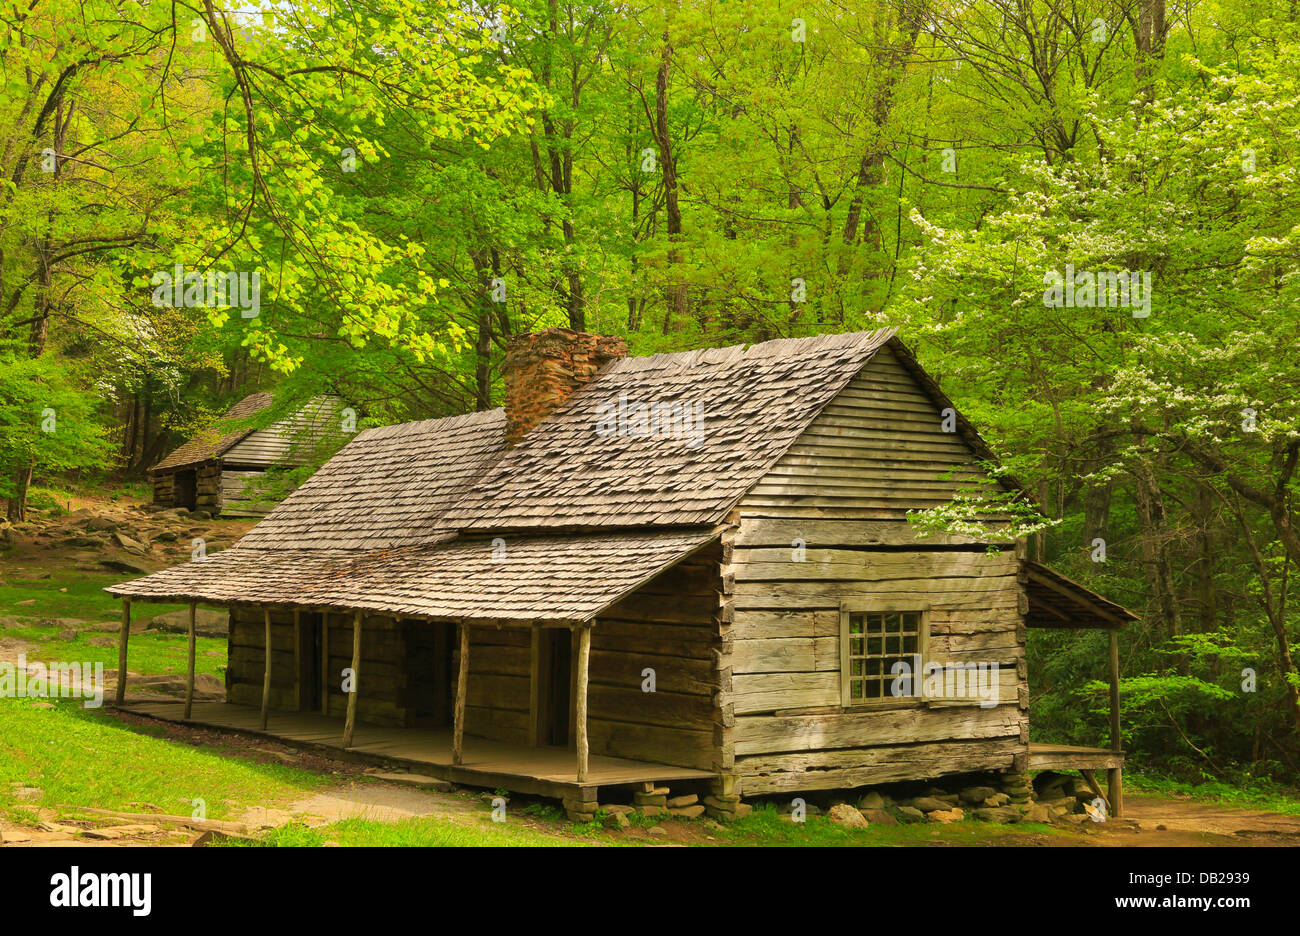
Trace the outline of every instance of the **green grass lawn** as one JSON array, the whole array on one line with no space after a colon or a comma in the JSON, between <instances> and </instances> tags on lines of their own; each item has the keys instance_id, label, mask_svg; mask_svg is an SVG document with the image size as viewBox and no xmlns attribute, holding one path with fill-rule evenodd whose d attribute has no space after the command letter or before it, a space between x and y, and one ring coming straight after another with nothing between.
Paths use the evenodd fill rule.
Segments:
<instances>
[{"instance_id":1,"label":"green grass lawn","mask_svg":"<svg viewBox=\"0 0 1300 936\"><path fill-rule=\"evenodd\" d=\"M94 621L120 619L122 600L103 591L103 587L136 577L118 572L91 572L67 569L51 571L48 579L28 578L38 570L16 569L11 565L0 565L0 614L28 618L60 617ZM185 608L183 604L144 604L132 608L133 617L150 618L156 615Z\"/></svg>"},{"instance_id":2,"label":"green grass lawn","mask_svg":"<svg viewBox=\"0 0 1300 936\"><path fill-rule=\"evenodd\" d=\"M1077 840L1077 833L1065 828L1035 823L1004 825L971 819L949 824L920 823L894 826L873 825L864 830L844 828L823 816L809 816L803 823L795 823L769 803L759 805L747 816L728 825L719 835L721 840L730 845L799 846L893 846L1017 844L1014 838L1029 835L1051 836Z\"/></svg>"},{"instance_id":3,"label":"green grass lawn","mask_svg":"<svg viewBox=\"0 0 1300 936\"><path fill-rule=\"evenodd\" d=\"M420 817L389 823L358 819L349 819L316 828L309 828L301 824L288 825L263 835L256 844L271 847L314 847L330 843L350 847L527 847L584 845L588 843L546 834L510 822L494 823L485 815L465 822L432 817ZM245 845L250 843L231 841L231 845Z\"/></svg>"},{"instance_id":4,"label":"green grass lawn","mask_svg":"<svg viewBox=\"0 0 1300 936\"><path fill-rule=\"evenodd\" d=\"M1141 793L1183 797L1198 801L1245 808L1251 808L1292 815L1300 815L1300 798L1294 789L1288 789L1266 780L1232 784L1208 778L1195 783L1180 781L1126 771L1124 781L1126 790Z\"/></svg>"},{"instance_id":5,"label":"green grass lawn","mask_svg":"<svg viewBox=\"0 0 1300 936\"><path fill-rule=\"evenodd\" d=\"M131 812L149 811L142 806L153 803L165 813L192 815L196 798L204 800L208 819L228 818L244 806L271 806L300 797L340 781L330 775L233 756L219 747L199 747L165 738L164 726L131 727L103 710L85 709L76 700L58 701L53 709L41 709L31 700L2 699L0 707L0 809L13 821L31 821L31 814L13 808L23 802L40 806L79 805ZM19 800L14 788L24 785L42 790L40 798Z\"/></svg>"},{"instance_id":6,"label":"green grass lawn","mask_svg":"<svg viewBox=\"0 0 1300 936\"><path fill-rule=\"evenodd\" d=\"M116 645L109 647L91 646L89 640L93 637L113 637L116 641L116 634L89 631L79 632L77 638L71 641L57 640L58 628L34 625L3 630L4 635L34 644L36 649L27 651L28 662L49 661L103 663L106 672L115 672L118 664L118 650ZM183 674L187 672L187 634L147 632L131 635L128 644L128 668L130 672L148 675ZM222 677L228 660L226 639L196 637L195 673Z\"/></svg>"},{"instance_id":7,"label":"green grass lawn","mask_svg":"<svg viewBox=\"0 0 1300 936\"><path fill-rule=\"evenodd\" d=\"M117 669L118 648L92 646L89 641L95 637L117 637L117 631L78 630L77 638L69 642L57 639L62 627L38 624L41 619L56 618L105 623L120 619L120 600L102 591L104 586L123 580L121 573L102 574L81 572L56 572L48 579L24 579L10 570L0 572L0 613L16 618L22 626L5 628L2 635L36 645L26 653L29 661L102 662L108 671ZM174 633L150 632L131 635L129 646L129 671L148 675L185 674L187 667L187 635ZM225 638L196 638L196 672L220 677L225 671L227 646ZM161 613L186 609L186 605L150 604L134 609L133 619L147 620ZM18 604L33 599L33 605Z\"/></svg>"}]
</instances>

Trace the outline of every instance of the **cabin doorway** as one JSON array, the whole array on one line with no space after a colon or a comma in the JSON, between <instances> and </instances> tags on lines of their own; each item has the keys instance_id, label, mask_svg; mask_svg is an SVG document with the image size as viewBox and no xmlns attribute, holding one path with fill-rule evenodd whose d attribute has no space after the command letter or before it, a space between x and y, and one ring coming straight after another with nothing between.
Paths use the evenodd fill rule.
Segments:
<instances>
[{"instance_id":1,"label":"cabin doorway","mask_svg":"<svg viewBox=\"0 0 1300 936\"><path fill-rule=\"evenodd\" d=\"M535 710L536 744L542 746L569 747L571 739L573 652L570 630L563 628L539 628L536 632L537 661L536 666L537 685Z\"/></svg>"},{"instance_id":2,"label":"cabin doorway","mask_svg":"<svg viewBox=\"0 0 1300 936\"><path fill-rule=\"evenodd\" d=\"M450 727L453 719L453 697L454 693L452 660L454 625L449 623L406 620L402 626L406 682L404 698L406 727L432 729Z\"/></svg>"},{"instance_id":3,"label":"cabin doorway","mask_svg":"<svg viewBox=\"0 0 1300 936\"><path fill-rule=\"evenodd\" d=\"M173 506L193 510L196 505L197 488L196 483L196 472L192 470L176 472L173 477Z\"/></svg>"},{"instance_id":4,"label":"cabin doorway","mask_svg":"<svg viewBox=\"0 0 1300 936\"><path fill-rule=\"evenodd\" d=\"M299 711L310 712L323 712L324 706L326 636L323 624L323 616L318 613L299 612L298 625L298 648L297 657L299 669L297 678Z\"/></svg>"}]
</instances>

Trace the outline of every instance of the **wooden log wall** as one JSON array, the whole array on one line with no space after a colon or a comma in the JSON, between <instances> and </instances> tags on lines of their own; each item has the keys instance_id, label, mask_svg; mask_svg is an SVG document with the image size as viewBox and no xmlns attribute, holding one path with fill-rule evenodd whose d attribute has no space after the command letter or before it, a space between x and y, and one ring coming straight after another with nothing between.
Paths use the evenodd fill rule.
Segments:
<instances>
[{"instance_id":1,"label":"wooden log wall","mask_svg":"<svg viewBox=\"0 0 1300 936\"><path fill-rule=\"evenodd\" d=\"M942 504L976 471L976 457L956 434L943 432L941 412L886 348L825 410L767 476L742 500L722 571L731 586L728 654L734 727L727 738L745 794L847 787L1013 767L1027 758L1028 729L1024 615L1028 605L1011 548L988 554L983 545L957 536L917 539L905 521L906 511ZM930 608L927 662L999 664L999 705L983 709L971 700L899 700L849 707L841 700L840 607L842 600L908 602Z\"/></svg>"},{"instance_id":2,"label":"wooden log wall","mask_svg":"<svg viewBox=\"0 0 1300 936\"><path fill-rule=\"evenodd\" d=\"M264 475L264 471L247 471L224 469L221 476L222 510L228 513L232 510L249 511L249 482L260 478ZM259 506L257 512L262 513L269 512L269 506Z\"/></svg>"},{"instance_id":3,"label":"wooden log wall","mask_svg":"<svg viewBox=\"0 0 1300 936\"><path fill-rule=\"evenodd\" d=\"M173 499L173 474L157 474L152 477L153 491L153 503L169 507L174 506Z\"/></svg>"},{"instance_id":4,"label":"wooden log wall","mask_svg":"<svg viewBox=\"0 0 1300 936\"><path fill-rule=\"evenodd\" d=\"M220 511L222 504L222 468L220 462L201 464L195 472L196 476L195 488L196 492L195 503L195 509L205 510L215 514Z\"/></svg>"},{"instance_id":5,"label":"wooden log wall","mask_svg":"<svg viewBox=\"0 0 1300 936\"><path fill-rule=\"evenodd\" d=\"M720 549L715 543L656 578L595 620L591 644L588 728L592 754L603 754L713 770L718 759L715 727L718 720L717 693L718 600ZM654 670L655 692L644 692L644 670Z\"/></svg>"},{"instance_id":6,"label":"wooden log wall","mask_svg":"<svg viewBox=\"0 0 1300 936\"><path fill-rule=\"evenodd\" d=\"M530 704L530 630L523 628L492 628L474 625L470 629L469 671L465 723L465 733L513 744L527 745Z\"/></svg>"},{"instance_id":7,"label":"wooden log wall","mask_svg":"<svg viewBox=\"0 0 1300 936\"><path fill-rule=\"evenodd\" d=\"M746 511L757 515L814 518L905 520L907 510L943 505L957 489L979 476L978 458L955 432L944 432L942 413L889 348L883 348L829 405L743 501Z\"/></svg>"},{"instance_id":8,"label":"wooden log wall","mask_svg":"<svg viewBox=\"0 0 1300 936\"><path fill-rule=\"evenodd\" d=\"M405 692L407 679L401 624L390 617L365 617L362 629L362 669L357 709L358 720L379 725L402 726L406 724ZM232 703L261 706L264 647L264 625L261 609L239 607L232 609L228 667L226 672L227 698ZM272 678L270 698L272 711L299 711L299 697L295 671L293 613L289 611L272 611ZM327 684L328 714L341 719L346 715L347 697L341 689L342 671L351 665L353 632L351 614L328 614L328 679Z\"/></svg>"}]
</instances>

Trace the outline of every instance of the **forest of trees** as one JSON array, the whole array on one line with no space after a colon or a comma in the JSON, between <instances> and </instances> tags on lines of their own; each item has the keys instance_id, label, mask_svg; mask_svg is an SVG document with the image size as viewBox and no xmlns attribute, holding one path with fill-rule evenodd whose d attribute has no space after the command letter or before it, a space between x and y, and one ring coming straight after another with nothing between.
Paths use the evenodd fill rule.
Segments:
<instances>
[{"instance_id":1,"label":"forest of trees","mask_svg":"<svg viewBox=\"0 0 1300 936\"><path fill-rule=\"evenodd\" d=\"M1295 0L832 0L611 4L541 0L331 0L230 6L211 0L0 0L0 496L20 523L29 486L84 475L137 479L174 444L249 391L276 389L275 415L322 391L346 400L369 425L497 406L503 348L510 335L556 325L625 336L635 354L894 325L1014 474L1034 490L1052 523L1033 543L1037 556L1142 615L1123 641L1125 735L1134 762L1181 778L1294 783L1300 772L1300 674L1289 644L1298 627L1300 407L1300 11ZM1104 738L1104 634L1035 635L1029 648L1035 740L1093 743ZM220 305L157 285L174 274L257 274L257 303Z\"/></svg>"}]
</instances>

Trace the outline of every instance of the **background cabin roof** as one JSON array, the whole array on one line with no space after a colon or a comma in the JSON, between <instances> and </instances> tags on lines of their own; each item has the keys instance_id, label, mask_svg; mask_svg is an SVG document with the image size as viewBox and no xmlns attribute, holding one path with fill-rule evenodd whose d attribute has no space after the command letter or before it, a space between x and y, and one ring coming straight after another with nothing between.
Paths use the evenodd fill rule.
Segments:
<instances>
[{"instance_id":1,"label":"background cabin roof","mask_svg":"<svg viewBox=\"0 0 1300 936\"><path fill-rule=\"evenodd\" d=\"M205 428L173 451L150 469L150 473L183 468L201 463L220 457L256 429L238 424L270 406L274 397L269 393L254 393L239 401L211 425Z\"/></svg>"}]
</instances>

